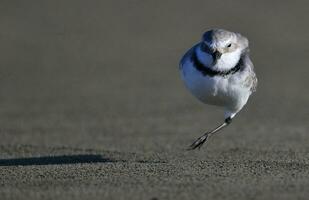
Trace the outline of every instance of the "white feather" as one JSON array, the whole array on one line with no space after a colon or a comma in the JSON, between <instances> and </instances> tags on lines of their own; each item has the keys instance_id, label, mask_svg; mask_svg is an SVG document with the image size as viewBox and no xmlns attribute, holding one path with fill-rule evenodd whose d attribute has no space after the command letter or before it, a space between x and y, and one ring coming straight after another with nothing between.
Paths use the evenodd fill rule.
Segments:
<instances>
[{"instance_id":1,"label":"white feather","mask_svg":"<svg viewBox=\"0 0 309 200\"><path fill-rule=\"evenodd\" d=\"M248 74L245 70L241 72L231 75L225 77L219 76L210 77L204 75L194 67L189 56L182 64L182 79L184 80L185 84L192 94L204 103L219 106L225 107L225 117L234 117L237 112L239 112L246 103L251 93L250 88L244 87L242 85ZM236 51L227 55L223 55L220 59L218 63L216 64L216 68L222 70L228 70L236 65L240 57L240 52ZM197 55L201 62L207 66L212 61L212 57L207 55L198 48L197 49Z\"/></svg>"}]
</instances>

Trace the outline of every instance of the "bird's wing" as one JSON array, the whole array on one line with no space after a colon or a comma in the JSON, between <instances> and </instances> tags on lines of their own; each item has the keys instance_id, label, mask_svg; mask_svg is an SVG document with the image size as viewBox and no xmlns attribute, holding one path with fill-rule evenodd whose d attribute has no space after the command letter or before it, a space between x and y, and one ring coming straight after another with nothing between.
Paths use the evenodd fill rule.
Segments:
<instances>
[{"instance_id":1,"label":"bird's wing","mask_svg":"<svg viewBox=\"0 0 309 200\"><path fill-rule=\"evenodd\" d=\"M181 70L183 66L186 61L187 58L191 57L192 53L194 52L194 49L197 48L195 47L199 45L199 43L195 45L186 52L182 57L179 64L179 69Z\"/></svg>"},{"instance_id":2,"label":"bird's wing","mask_svg":"<svg viewBox=\"0 0 309 200\"><path fill-rule=\"evenodd\" d=\"M258 84L258 80L254 71L252 70L249 76L250 81L251 85L250 83L251 87L250 88L251 92L255 92Z\"/></svg>"},{"instance_id":3,"label":"bird's wing","mask_svg":"<svg viewBox=\"0 0 309 200\"><path fill-rule=\"evenodd\" d=\"M246 51L243 56L242 58L243 60L243 64L242 68L248 70L249 73L245 81L245 85L250 88L251 92L255 92L258 84L258 81L256 75L254 71L254 66L249 56L249 51Z\"/></svg>"}]
</instances>

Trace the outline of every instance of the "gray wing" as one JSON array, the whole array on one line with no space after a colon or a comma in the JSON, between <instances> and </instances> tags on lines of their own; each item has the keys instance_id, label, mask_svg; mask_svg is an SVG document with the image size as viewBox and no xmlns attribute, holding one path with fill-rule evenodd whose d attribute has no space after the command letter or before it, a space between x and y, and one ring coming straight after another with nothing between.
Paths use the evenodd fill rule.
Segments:
<instances>
[{"instance_id":1,"label":"gray wing","mask_svg":"<svg viewBox=\"0 0 309 200\"><path fill-rule=\"evenodd\" d=\"M179 69L181 70L183 66L187 59L191 57L191 56L194 51L194 49L201 43L199 43L195 45L186 52L182 57L179 64Z\"/></svg>"},{"instance_id":2,"label":"gray wing","mask_svg":"<svg viewBox=\"0 0 309 200\"><path fill-rule=\"evenodd\" d=\"M245 80L245 85L250 88L251 92L255 92L258 84L258 81L256 75L254 71L254 66L249 56L249 51L246 51L243 56L243 64L242 68L245 69L245 68L248 69L248 73L249 73L246 79Z\"/></svg>"},{"instance_id":3,"label":"gray wing","mask_svg":"<svg viewBox=\"0 0 309 200\"><path fill-rule=\"evenodd\" d=\"M251 92L255 92L258 84L258 80L254 71L252 70L251 74L250 72L250 77L251 87L250 88Z\"/></svg>"}]
</instances>

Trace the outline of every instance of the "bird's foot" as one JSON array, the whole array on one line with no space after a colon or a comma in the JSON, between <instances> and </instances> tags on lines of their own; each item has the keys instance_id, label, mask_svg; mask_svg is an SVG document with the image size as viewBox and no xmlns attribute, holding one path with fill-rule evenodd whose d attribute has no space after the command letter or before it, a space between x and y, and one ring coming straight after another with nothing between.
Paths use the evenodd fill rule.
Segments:
<instances>
[{"instance_id":1,"label":"bird's foot","mask_svg":"<svg viewBox=\"0 0 309 200\"><path fill-rule=\"evenodd\" d=\"M188 150L193 150L197 148L200 149L201 147L207 140L210 135L209 133L210 132L206 133L202 136L197 139L189 146Z\"/></svg>"}]
</instances>

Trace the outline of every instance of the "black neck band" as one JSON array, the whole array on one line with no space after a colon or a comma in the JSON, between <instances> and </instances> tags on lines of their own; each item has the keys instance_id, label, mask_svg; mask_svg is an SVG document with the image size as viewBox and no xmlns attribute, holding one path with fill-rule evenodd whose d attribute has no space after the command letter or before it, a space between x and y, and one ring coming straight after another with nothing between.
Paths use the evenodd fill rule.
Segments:
<instances>
[{"instance_id":1,"label":"black neck band","mask_svg":"<svg viewBox=\"0 0 309 200\"><path fill-rule=\"evenodd\" d=\"M195 50L192 54L191 59L195 68L199 71L205 76L207 76L206 75L211 77L216 76L226 76L230 74L233 74L239 71L243 61L242 58L240 58L237 64L232 68L226 71L219 71L213 70L206 66L202 63L201 63L197 57L196 52Z\"/></svg>"}]
</instances>

